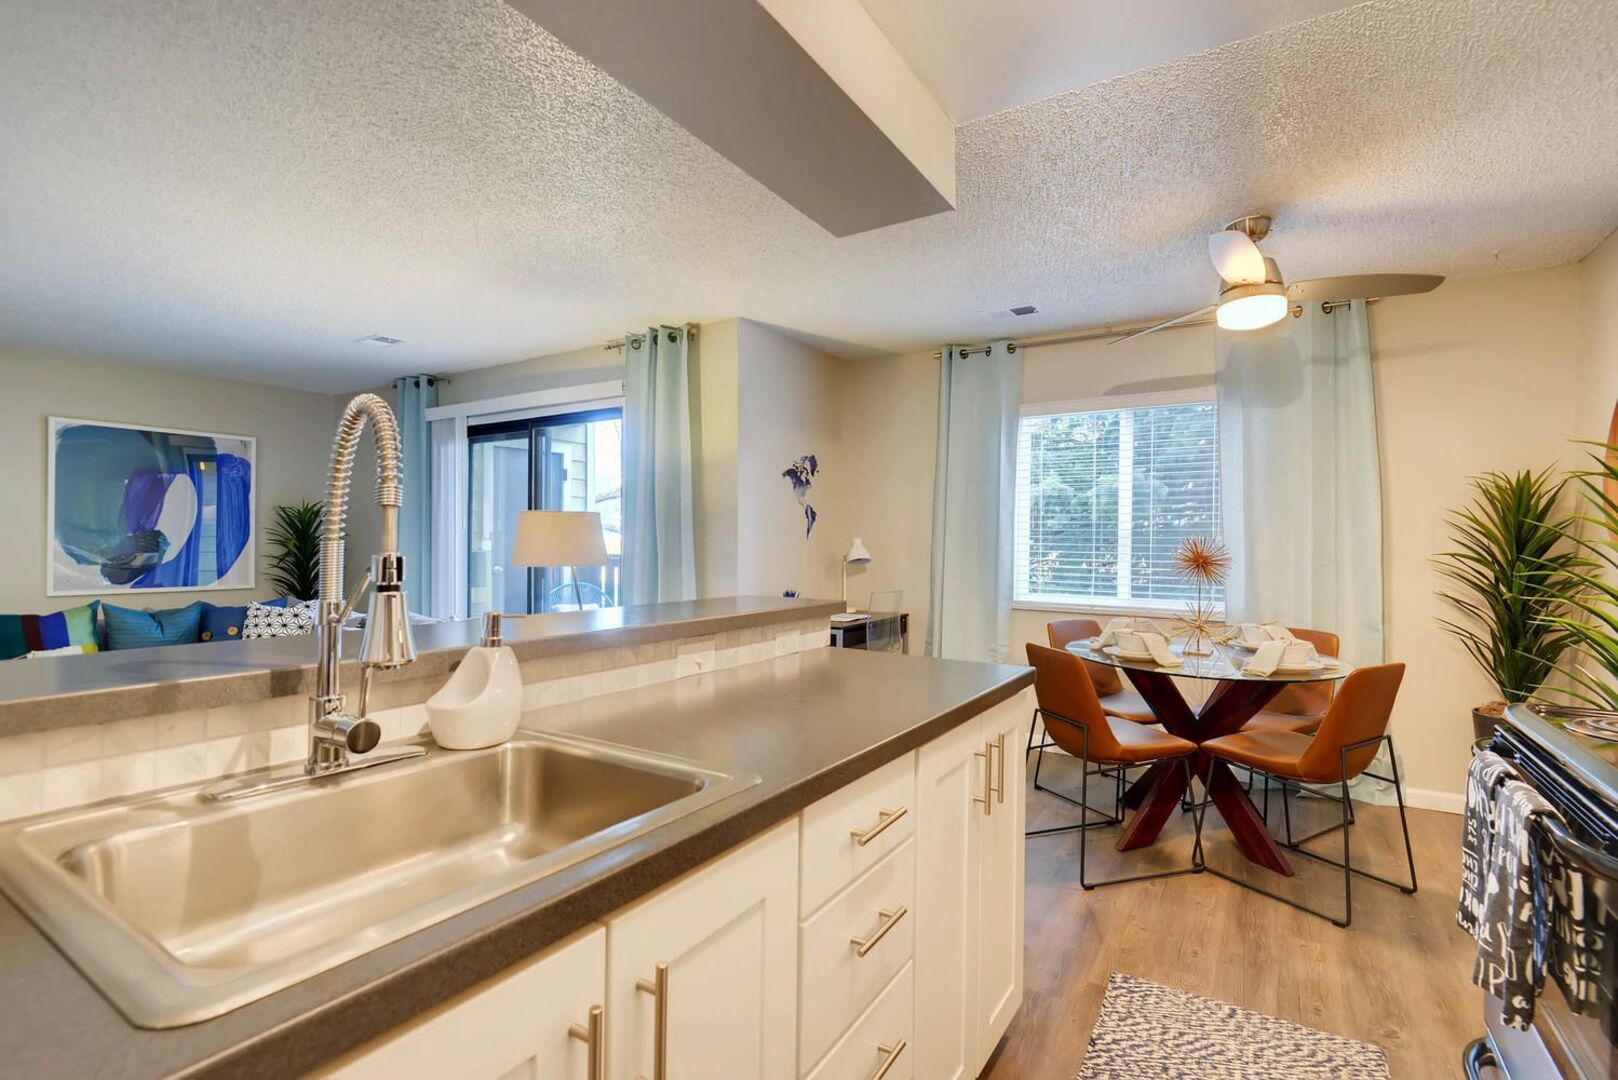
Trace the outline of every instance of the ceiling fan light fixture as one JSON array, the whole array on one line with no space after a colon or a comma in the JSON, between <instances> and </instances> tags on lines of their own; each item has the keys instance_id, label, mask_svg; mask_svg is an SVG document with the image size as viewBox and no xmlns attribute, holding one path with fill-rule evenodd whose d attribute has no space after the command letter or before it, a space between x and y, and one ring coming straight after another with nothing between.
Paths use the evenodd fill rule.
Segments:
<instances>
[{"instance_id":1,"label":"ceiling fan light fixture","mask_svg":"<svg viewBox=\"0 0 1618 1080\"><path fill-rule=\"evenodd\" d=\"M1255 330L1274 324L1285 317L1289 309L1285 286L1278 282L1232 286L1222 293L1216 311L1216 320L1219 327L1228 330Z\"/></svg>"}]
</instances>

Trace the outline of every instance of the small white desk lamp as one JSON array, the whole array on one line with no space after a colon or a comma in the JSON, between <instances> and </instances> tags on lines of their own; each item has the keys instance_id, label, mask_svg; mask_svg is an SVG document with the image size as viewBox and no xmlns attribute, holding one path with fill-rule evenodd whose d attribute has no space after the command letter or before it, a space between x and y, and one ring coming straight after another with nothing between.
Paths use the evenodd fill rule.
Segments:
<instances>
[{"instance_id":1,"label":"small white desk lamp","mask_svg":"<svg viewBox=\"0 0 1618 1080\"><path fill-rule=\"evenodd\" d=\"M872 557L860 537L855 537L849 550L842 560L842 599L847 605L847 573L849 564L863 565L868 564L872 561Z\"/></svg>"}]
</instances>

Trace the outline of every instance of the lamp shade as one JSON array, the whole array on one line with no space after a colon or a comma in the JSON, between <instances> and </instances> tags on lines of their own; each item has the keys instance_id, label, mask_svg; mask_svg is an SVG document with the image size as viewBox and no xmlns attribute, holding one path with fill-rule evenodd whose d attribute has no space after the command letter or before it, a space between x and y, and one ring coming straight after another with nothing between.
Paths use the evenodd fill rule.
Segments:
<instances>
[{"instance_id":1,"label":"lamp shade","mask_svg":"<svg viewBox=\"0 0 1618 1080\"><path fill-rule=\"evenodd\" d=\"M864 545L861 538L855 537L846 557L846 561L852 564L866 564L872 562L872 556Z\"/></svg>"},{"instance_id":2,"label":"lamp shade","mask_svg":"<svg viewBox=\"0 0 1618 1080\"><path fill-rule=\"evenodd\" d=\"M600 515L595 512L573 511L541 511L523 511L519 514L511 558L512 563L520 566L549 567L604 565L608 561Z\"/></svg>"}]
</instances>

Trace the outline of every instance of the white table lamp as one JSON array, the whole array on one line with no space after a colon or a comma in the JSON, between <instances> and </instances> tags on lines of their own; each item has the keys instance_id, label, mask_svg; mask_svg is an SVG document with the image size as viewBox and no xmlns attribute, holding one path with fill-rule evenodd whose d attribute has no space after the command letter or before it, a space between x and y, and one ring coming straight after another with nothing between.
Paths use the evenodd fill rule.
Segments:
<instances>
[{"instance_id":1,"label":"white table lamp","mask_svg":"<svg viewBox=\"0 0 1618 1080\"><path fill-rule=\"evenodd\" d=\"M572 569L576 606L583 609L577 574L577 567L605 565L609 560L599 513L582 511L539 511L524 511L519 514L511 558L511 564L528 567L567 567Z\"/></svg>"},{"instance_id":2,"label":"white table lamp","mask_svg":"<svg viewBox=\"0 0 1618 1080\"><path fill-rule=\"evenodd\" d=\"M847 596L847 572L849 564L863 565L868 564L872 561L872 557L860 537L855 537L849 550L842 560L842 597L846 608Z\"/></svg>"}]
</instances>

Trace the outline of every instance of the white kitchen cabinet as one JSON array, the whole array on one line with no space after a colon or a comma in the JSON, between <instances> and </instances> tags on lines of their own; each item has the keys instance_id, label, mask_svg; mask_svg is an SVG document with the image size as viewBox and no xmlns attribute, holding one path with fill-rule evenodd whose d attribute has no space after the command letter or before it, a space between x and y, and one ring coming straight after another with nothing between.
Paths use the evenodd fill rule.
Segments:
<instances>
[{"instance_id":1,"label":"white kitchen cabinet","mask_svg":"<svg viewBox=\"0 0 1618 1080\"><path fill-rule=\"evenodd\" d=\"M608 1051L607 1074L615 1080L696 1080L714 1078L789 1080L795 1074L797 1010L798 821L796 817L607 920Z\"/></svg>"},{"instance_id":2,"label":"white kitchen cabinet","mask_svg":"<svg viewBox=\"0 0 1618 1080\"><path fill-rule=\"evenodd\" d=\"M356 1078L506 1080L769 1080L858 1078L886 1068L888 1079L970 1080L978 1075L1021 1004L1023 989L1023 743L1033 696L1026 691L810 806L798 815L564 942L332 1064L318 1075ZM601 1051L591 1071L592 1010Z\"/></svg>"},{"instance_id":3,"label":"white kitchen cabinet","mask_svg":"<svg viewBox=\"0 0 1618 1080\"><path fill-rule=\"evenodd\" d=\"M601 1009L605 997L606 930L596 925L535 958L519 964L406 1025L362 1047L313 1075L351 1080L442 1080L499 1080L519 1077L534 1080L597 1080L590 1070L592 1010L596 1010L595 1037L601 1038Z\"/></svg>"},{"instance_id":4,"label":"white kitchen cabinet","mask_svg":"<svg viewBox=\"0 0 1618 1080\"><path fill-rule=\"evenodd\" d=\"M976 1044L979 1070L1007 1030L1022 1001L1024 965L1025 741L1032 701L1021 694L983 715L985 741L991 745L995 780L992 813L981 820L982 842L978 845L979 871Z\"/></svg>"},{"instance_id":5,"label":"white kitchen cabinet","mask_svg":"<svg viewBox=\"0 0 1618 1080\"><path fill-rule=\"evenodd\" d=\"M934 1080L967 1080L978 1075L1021 1003L1023 987L1023 746L1016 733L1027 726L1032 696L1025 691L920 749L917 766L917 872L915 1074Z\"/></svg>"}]
</instances>

